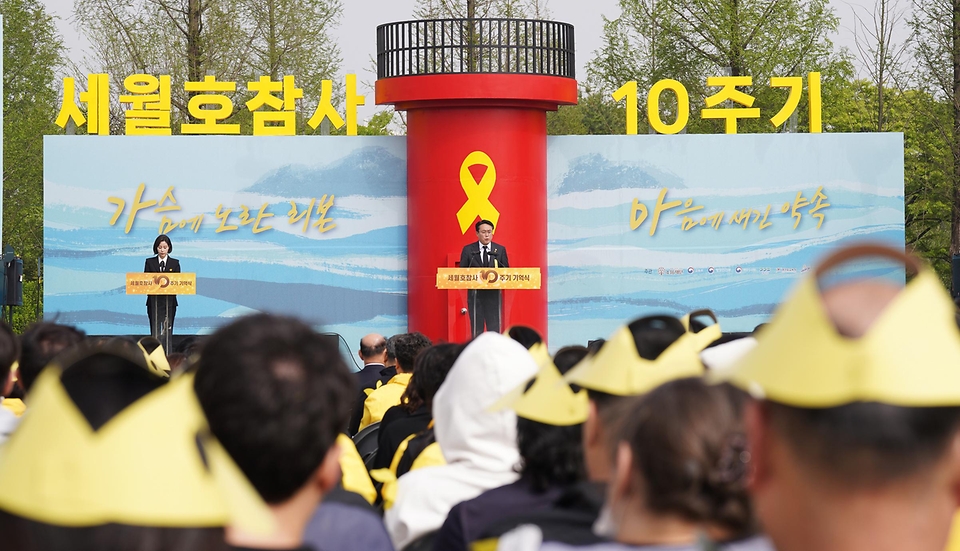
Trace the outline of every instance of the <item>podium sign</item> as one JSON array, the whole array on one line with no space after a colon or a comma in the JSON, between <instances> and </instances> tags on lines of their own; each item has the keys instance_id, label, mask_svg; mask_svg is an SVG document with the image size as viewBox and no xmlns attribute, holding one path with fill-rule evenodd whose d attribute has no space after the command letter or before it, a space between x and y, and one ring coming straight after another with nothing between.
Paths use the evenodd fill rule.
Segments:
<instances>
[{"instance_id":1,"label":"podium sign","mask_svg":"<svg viewBox=\"0 0 960 551\"><path fill-rule=\"evenodd\" d=\"M535 290L541 288L541 275L540 268L504 268L474 267L472 268L439 268L437 272L436 288L441 289L523 289Z\"/></svg>"},{"instance_id":2,"label":"podium sign","mask_svg":"<svg viewBox=\"0 0 960 551\"><path fill-rule=\"evenodd\" d=\"M196 273L184 273L164 272L162 273L126 273L126 295L196 295Z\"/></svg>"}]
</instances>

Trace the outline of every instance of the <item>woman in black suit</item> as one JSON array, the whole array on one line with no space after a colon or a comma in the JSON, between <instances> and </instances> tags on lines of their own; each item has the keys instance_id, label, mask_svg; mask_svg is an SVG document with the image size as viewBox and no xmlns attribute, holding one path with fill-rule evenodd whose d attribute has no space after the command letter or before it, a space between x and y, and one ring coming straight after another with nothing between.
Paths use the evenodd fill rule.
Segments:
<instances>
[{"instance_id":1,"label":"woman in black suit","mask_svg":"<svg viewBox=\"0 0 960 551\"><path fill-rule=\"evenodd\" d=\"M161 325L167 313L169 313L169 332L171 336L178 304L176 295L170 296L148 295L146 305L152 335L160 339L159 328L155 326L155 319ZM144 272L150 273L171 272L177 273L181 271L179 261L169 256L173 249L171 241L167 235L161 234L156 239L153 246L153 251L157 256L146 258Z\"/></svg>"}]
</instances>

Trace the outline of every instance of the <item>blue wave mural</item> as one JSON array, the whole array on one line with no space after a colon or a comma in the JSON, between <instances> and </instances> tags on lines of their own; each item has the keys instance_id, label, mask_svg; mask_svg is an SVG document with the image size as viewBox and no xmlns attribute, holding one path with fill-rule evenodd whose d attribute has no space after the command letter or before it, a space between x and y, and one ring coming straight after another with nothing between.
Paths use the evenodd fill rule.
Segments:
<instances>
[{"instance_id":1,"label":"blue wave mural","mask_svg":"<svg viewBox=\"0 0 960 551\"><path fill-rule=\"evenodd\" d=\"M795 282L832 248L852 241L871 240L903 246L903 147L901 134L779 134L773 135L565 136L548 138L549 326L552 347L609 335L626 320L657 313L680 315L698 308L713 308L726 331L748 331L766 320ZM847 272L903 279L902 267L860 263ZM659 200L664 207L651 234ZM641 222L632 230L631 220Z\"/></svg>"}]
</instances>

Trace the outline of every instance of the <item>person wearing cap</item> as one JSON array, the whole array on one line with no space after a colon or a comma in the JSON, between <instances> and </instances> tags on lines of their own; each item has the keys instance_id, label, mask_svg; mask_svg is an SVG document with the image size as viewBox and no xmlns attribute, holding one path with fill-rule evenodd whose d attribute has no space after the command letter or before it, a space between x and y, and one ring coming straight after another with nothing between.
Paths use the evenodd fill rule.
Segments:
<instances>
[{"instance_id":1,"label":"person wearing cap","mask_svg":"<svg viewBox=\"0 0 960 551\"><path fill-rule=\"evenodd\" d=\"M732 368L717 377L750 393L755 399L746 405L745 420L751 450L752 492L759 519L779 551L819 551L890 550L943 551L952 521L960 503L960 333L955 323L955 309L934 272L901 250L874 245L840 249L804 278L757 338L757 346ZM917 274L905 287L878 280L855 280L821 290L820 276L837 266L868 257L881 257L905 264Z\"/></svg>"},{"instance_id":2,"label":"person wearing cap","mask_svg":"<svg viewBox=\"0 0 960 551\"><path fill-rule=\"evenodd\" d=\"M522 465L518 481L486 491L474 499L465 501L453 507L436 537L435 548L447 551L467 551L471 545L489 526L517 515L550 508L567 488L585 479L581 427L587 416L587 397L585 391L575 392L562 380L562 374L586 355L586 348L562 349L558 354L565 359L563 371L555 365L542 342L531 346L531 354L537 359L541 369L533 379L524 382L493 407L513 409L517 416L517 443Z\"/></svg>"},{"instance_id":3,"label":"person wearing cap","mask_svg":"<svg viewBox=\"0 0 960 551\"><path fill-rule=\"evenodd\" d=\"M385 513L385 522L396 549L402 549L413 542L426 538L440 528L452 507L462 501L474 498L486 490L514 482L519 478L517 467L520 461L516 438L516 413L506 409L494 412L488 410L506 394L537 373L538 367L532 356L522 345L498 333L486 332L472 341L460 354L434 398L433 407L436 440L446 461L446 465L412 471L400 477L394 506Z\"/></svg>"},{"instance_id":4,"label":"person wearing cap","mask_svg":"<svg viewBox=\"0 0 960 551\"><path fill-rule=\"evenodd\" d=\"M143 542L151 542L154 551L211 551L225 548L223 526L233 525L251 533L267 534L276 528L266 506L210 432L192 388L191 374L172 381L156 372L137 345L119 338L98 344L81 345L57 357L37 378L30 391L30 411L0 457L0 527L4 548L20 551L125 551L142 548Z\"/></svg>"},{"instance_id":5,"label":"person wearing cap","mask_svg":"<svg viewBox=\"0 0 960 551\"><path fill-rule=\"evenodd\" d=\"M228 527L227 541L236 547L254 549L298 549L304 544L304 532L324 496L332 492L341 479L337 439L349 416L349 397L354 395L355 383L336 346L298 319L259 313L240 319L216 331L206 342L197 367L195 386L198 398L209 421L211 430L269 506L278 529L268 535L251 534L238 527Z\"/></svg>"},{"instance_id":6,"label":"person wearing cap","mask_svg":"<svg viewBox=\"0 0 960 551\"><path fill-rule=\"evenodd\" d=\"M620 417L619 409L632 396L641 395L670 380L703 374L703 366L698 356L699 350L695 344L696 334L688 332L682 321L672 316L660 315L640 318L617 330L595 354L588 356L564 376L566 381L587 389L589 400L589 415L583 426L584 457L589 480L605 483L610 477L612 437L616 432Z\"/></svg>"}]
</instances>

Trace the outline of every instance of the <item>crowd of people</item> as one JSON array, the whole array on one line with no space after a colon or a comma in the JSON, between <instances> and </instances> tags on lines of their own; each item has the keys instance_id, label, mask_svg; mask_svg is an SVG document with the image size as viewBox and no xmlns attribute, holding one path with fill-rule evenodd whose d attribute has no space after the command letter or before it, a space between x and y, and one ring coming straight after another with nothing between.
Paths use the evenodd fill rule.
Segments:
<instances>
[{"instance_id":1,"label":"crowd of people","mask_svg":"<svg viewBox=\"0 0 960 551\"><path fill-rule=\"evenodd\" d=\"M769 321L751 334L723 334L717 317L707 309L682 316L652 315L629 321L605 340L563 345L552 356L542 336L528 326L481 334L466 344L431 342L424 334L367 335L358 343L363 369L352 373L335 345L298 319L270 314L250 315L168 352L155 339L95 339L66 324L41 322L20 335L0 325L0 549L19 551L186 551L266 549L332 551L629 551L885 551L943 551L959 543L949 541L953 519L960 506L960 338L957 310L932 270L904 252L873 245L840 249L804 277ZM906 286L878 279L853 279L827 285L821 276L854 260L877 256L903 263L912 276Z\"/></svg>"}]
</instances>

